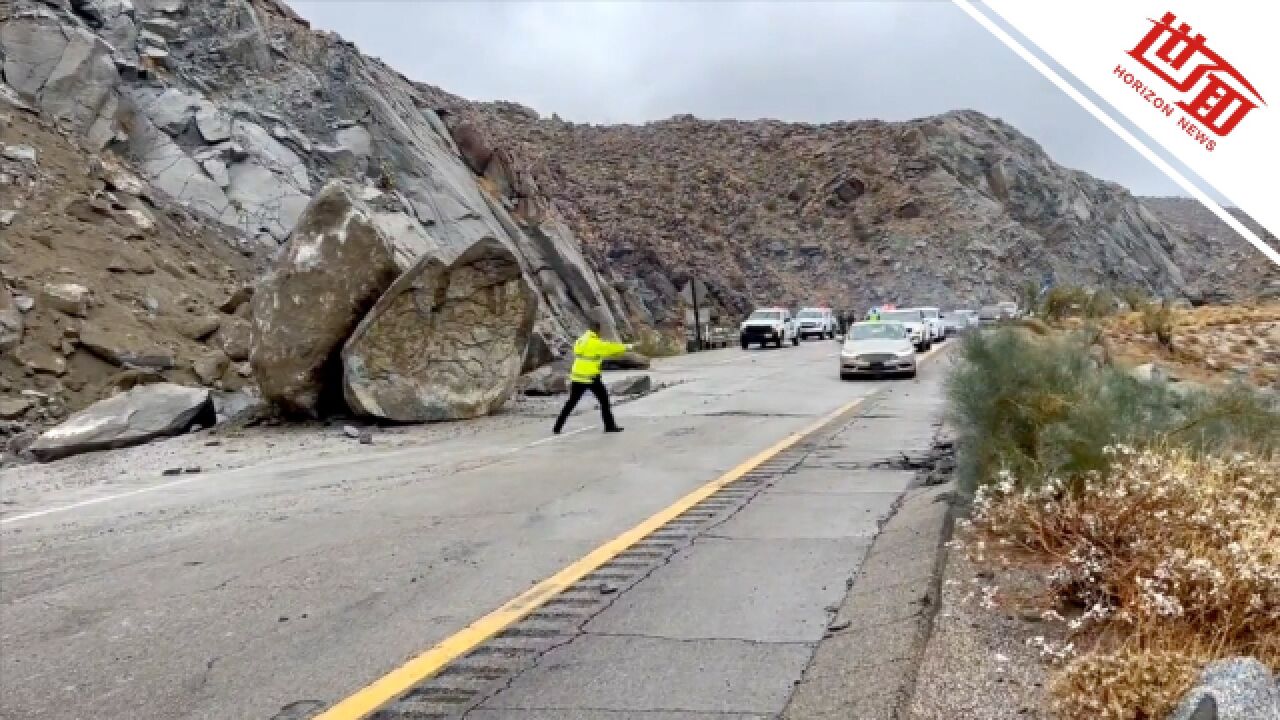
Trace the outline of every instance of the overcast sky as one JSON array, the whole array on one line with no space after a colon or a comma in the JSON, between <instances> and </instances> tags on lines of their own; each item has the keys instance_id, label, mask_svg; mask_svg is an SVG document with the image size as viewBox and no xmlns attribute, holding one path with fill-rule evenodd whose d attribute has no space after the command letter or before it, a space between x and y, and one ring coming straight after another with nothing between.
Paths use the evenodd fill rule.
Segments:
<instances>
[{"instance_id":1,"label":"overcast sky","mask_svg":"<svg viewBox=\"0 0 1280 720\"><path fill-rule=\"evenodd\" d=\"M1179 188L956 7L947 1L863 2L852 0L769 2L535 2L531 0L503 3L433 0L287 0L312 26L334 31L413 78L474 100L511 100L578 123L641 123L688 112L702 118L775 119L810 122L865 119L904 120L966 107L1002 118L1037 140L1059 162L1123 184L1141 195L1183 195Z\"/></svg>"}]
</instances>

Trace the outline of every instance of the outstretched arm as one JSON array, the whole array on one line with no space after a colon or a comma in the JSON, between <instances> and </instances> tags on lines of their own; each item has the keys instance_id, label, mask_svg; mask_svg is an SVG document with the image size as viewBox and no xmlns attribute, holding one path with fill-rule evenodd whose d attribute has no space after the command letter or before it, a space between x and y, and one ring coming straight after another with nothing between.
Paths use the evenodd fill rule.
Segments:
<instances>
[{"instance_id":1,"label":"outstretched arm","mask_svg":"<svg viewBox=\"0 0 1280 720\"><path fill-rule=\"evenodd\" d=\"M602 355L606 357L614 357L626 353L631 347L625 344L601 340Z\"/></svg>"}]
</instances>

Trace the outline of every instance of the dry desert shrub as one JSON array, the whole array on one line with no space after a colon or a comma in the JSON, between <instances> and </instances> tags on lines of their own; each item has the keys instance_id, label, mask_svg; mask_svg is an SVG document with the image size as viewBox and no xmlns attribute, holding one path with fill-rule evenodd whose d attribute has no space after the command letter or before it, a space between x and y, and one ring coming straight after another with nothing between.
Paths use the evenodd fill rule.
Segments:
<instances>
[{"instance_id":1,"label":"dry desert shrub","mask_svg":"<svg viewBox=\"0 0 1280 720\"><path fill-rule=\"evenodd\" d=\"M1068 626L1074 637L1071 646L1043 648L1045 654L1063 661L1052 688L1058 713L1069 720L1165 718L1207 661L1236 656L1252 656L1280 670L1280 462L1237 455L1228 457L1198 456L1183 448L1150 446L1142 451L1116 444L1105 449L1113 460L1107 469L1070 484L1053 478L1025 481L1003 472L998 482L980 489L975 499L974 524L981 531L1054 563L1048 586L1062 608L1080 610Z\"/></svg>"}]
</instances>

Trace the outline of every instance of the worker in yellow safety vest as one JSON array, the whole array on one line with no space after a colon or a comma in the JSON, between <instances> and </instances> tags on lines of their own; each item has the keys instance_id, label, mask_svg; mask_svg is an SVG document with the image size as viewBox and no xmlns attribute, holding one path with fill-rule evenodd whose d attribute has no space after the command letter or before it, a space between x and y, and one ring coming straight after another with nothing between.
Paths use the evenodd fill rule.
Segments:
<instances>
[{"instance_id":1,"label":"worker in yellow safety vest","mask_svg":"<svg viewBox=\"0 0 1280 720\"><path fill-rule=\"evenodd\" d=\"M606 358L618 356L630 350L632 346L603 340L599 335L602 326L598 320L590 320L588 329L574 344L574 359L570 374L570 394L558 417L553 432L559 434L568 418L582 397L588 390L592 392L599 403L605 431L609 433L622 432L623 428L617 425L612 414L607 390L601 378L602 363Z\"/></svg>"},{"instance_id":2,"label":"worker in yellow safety vest","mask_svg":"<svg viewBox=\"0 0 1280 720\"><path fill-rule=\"evenodd\" d=\"M873 322L878 322L881 320L881 316L880 309L877 307L871 310L869 314L869 320Z\"/></svg>"}]
</instances>

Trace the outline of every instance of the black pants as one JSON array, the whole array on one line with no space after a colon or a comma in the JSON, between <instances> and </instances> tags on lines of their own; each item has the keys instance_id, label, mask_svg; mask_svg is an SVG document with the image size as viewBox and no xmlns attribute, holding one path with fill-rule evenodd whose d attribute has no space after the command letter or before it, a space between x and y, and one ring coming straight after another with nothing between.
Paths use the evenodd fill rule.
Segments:
<instances>
[{"instance_id":1,"label":"black pants","mask_svg":"<svg viewBox=\"0 0 1280 720\"><path fill-rule=\"evenodd\" d=\"M560 432L568 418L584 394L589 390L594 394L600 406L603 422L606 429L612 429L616 427L615 421L611 411L607 389L600 377L596 377L591 383L571 382L569 396L559 415L554 428L555 432Z\"/></svg>"}]
</instances>

